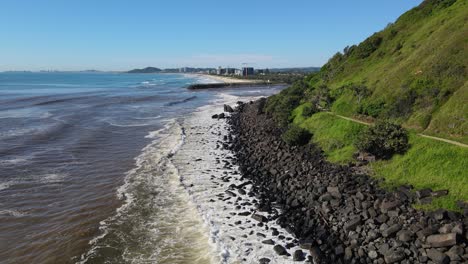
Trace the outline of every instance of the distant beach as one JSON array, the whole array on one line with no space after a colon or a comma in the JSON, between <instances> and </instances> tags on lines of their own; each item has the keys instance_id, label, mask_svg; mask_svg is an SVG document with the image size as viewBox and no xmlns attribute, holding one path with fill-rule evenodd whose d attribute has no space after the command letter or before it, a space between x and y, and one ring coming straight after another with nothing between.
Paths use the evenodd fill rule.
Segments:
<instances>
[{"instance_id":1,"label":"distant beach","mask_svg":"<svg viewBox=\"0 0 468 264\"><path fill-rule=\"evenodd\" d=\"M195 75L200 76L206 78L211 79L218 82L223 83L244 83L248 84L253 83L261 83L264 81L260 80L254 80L240 79L232 77L226 76L213 75L205 74L197 74Z\"/></svg>"}]
</instances>

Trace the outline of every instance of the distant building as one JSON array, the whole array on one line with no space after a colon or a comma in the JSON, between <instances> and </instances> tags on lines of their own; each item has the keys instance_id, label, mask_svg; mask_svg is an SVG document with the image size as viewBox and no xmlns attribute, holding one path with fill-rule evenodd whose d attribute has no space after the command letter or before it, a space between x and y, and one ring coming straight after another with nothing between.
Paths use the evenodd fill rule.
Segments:
<instances>
[{"instance_id":1,"label":"distant building","mask_svg":"<svg viewBox=\"0 0 468 264\"><path fill-rule=\"evenodd\" d=\"M217 71L217 75L222 75L226 74L226 69L225 69L220 66L221 67L218 67Z\"/></svg>"},{"instance_id":2,"label":"distant building","mask_svg":"<svg viewBox=\"0 0 468 264\"><path fill-rule=\"evenodd\" d=\"M253 67L243 67L242 70L242 76L245 76L243 77L248 76L255 75L255 72Z\"/></svg>"},{"instance_id":3,"label":"distant building","mask_svg":"<svg viewBox=\"0 0 468 264\"><path fill-rule=\"evenodd\" d=\"M229 75L234 75L236 73L236 69L234 68L226 68L226 74Z\"/></svg>"}]
</instances>

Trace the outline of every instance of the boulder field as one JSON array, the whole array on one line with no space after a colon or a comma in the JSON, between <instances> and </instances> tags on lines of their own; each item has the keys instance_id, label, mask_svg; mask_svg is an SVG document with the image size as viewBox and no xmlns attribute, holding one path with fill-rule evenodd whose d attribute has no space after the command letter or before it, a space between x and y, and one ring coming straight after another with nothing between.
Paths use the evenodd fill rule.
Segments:
<instances>
[{"instance_id":1,"label":"boulder field","mask_svg":"<svg viewBox=\"0 0 468 264\"><path fill-rule=\"evenodd\" d=\"M294 242L303 249L296 252L287 252L293 245L283 244L281 239L265 241L278 255L291 257L298 261L306 260L315 263L468 263L468 257L468 216L468 208L465 203L460 204L463 213L441 210L429 212L413 209L412 204L425 198L438 195L441 191L424 190L416 191L410 186L401 186L390 192L379 187L380 181L365 175L358 174L351 167L332 164L326 161L319 147L311 143L304 146L288 146L281 138L282 129L278 127L269 115L263 112L264 98L258 101L245 104L240 102L235 110L225 107L231 113L227 120L230 127L230 134L226 139L226 144L235 154L237 163L244 179L253 183L254 194L258 201L258 211L246 216L254 219L263 225L274 220L295 237ZM267 263L264 258L260 262Z\"/></svg>"}]
</instances>

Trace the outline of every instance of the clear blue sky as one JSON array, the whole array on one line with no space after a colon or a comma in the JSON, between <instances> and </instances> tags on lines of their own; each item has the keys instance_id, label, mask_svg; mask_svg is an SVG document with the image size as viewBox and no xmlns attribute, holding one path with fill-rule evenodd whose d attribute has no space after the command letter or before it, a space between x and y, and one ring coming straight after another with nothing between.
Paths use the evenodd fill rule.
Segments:
<instances>
[{"instance_id":1,"label":"clear blue sky","mask_svg":"<svg viewBox=\"0 0 468 264\"><path fill-rule=\"evenodd\" d=\"M121 70L146 66L169 67L192 66L208 67L225 66L239 66L243 62L251 62L256 67L322 66L329 57L346 46L359 43L371 34L384 28L388 23L396 20L402 13L419 4L422 0L321 0L291 0L287 1L271 0L236 0L232 1L216 0L127 0L1 0L0 5L0 70L34 70L45 69L78 70L82 69Z\"/></svg>"}]
</instances>

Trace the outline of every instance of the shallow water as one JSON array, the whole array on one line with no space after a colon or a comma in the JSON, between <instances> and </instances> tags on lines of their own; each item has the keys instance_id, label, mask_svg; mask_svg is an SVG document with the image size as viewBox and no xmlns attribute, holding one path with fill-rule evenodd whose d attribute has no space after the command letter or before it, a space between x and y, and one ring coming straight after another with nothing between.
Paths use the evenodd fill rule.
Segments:
<instances>
[{"instance_id":1,"label":"shallow water","mask_svg":"<svg viewBox=\"0 0 468 264\"><path fill-rule=\"evenodd\" d=\"M0 259L5 263L71 263L75 262L100 263L201 263L218 262L224 258L218 243L212 236L213 227L204 217L204 200L195 199L192 193L181 184L182 171L190 171L190 165L180 165L178 156L186 152L185 142L191 142L192 138L186 135L187 125L199 113L226 100L225 94L233 101L238 97L267 95L277 92L281 87L250 88L230 90L187 91L187 84L210 81L194 76L171 74L58 73L0 73ZM209 113L205 112L205 119L209 120Z\"/></svg>"}]
</instances>

